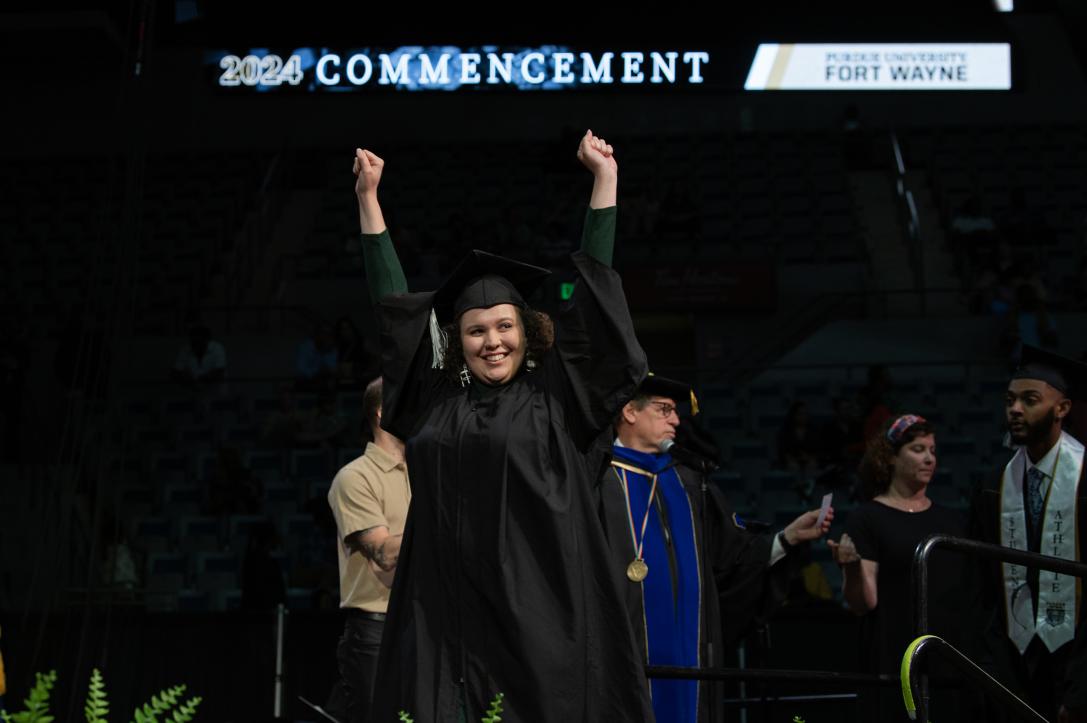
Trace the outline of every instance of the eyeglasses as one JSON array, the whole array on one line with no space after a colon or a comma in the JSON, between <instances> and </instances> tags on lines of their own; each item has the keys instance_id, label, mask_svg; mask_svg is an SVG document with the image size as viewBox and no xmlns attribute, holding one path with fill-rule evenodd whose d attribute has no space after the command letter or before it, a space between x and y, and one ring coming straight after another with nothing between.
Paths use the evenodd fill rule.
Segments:
<instances>
[{"instance_id":1,"label":"eyeglasses","mask_svg":"<svg viewBox=\"0 0 1087 723\"><path fill-rule=\"evenodd\" d=\"M653 401L649 403L655 408L662 418L668 418L674 413L676 413L677 407L674 405L664 402L657 401Z\"/></svg>"}]
</instances>

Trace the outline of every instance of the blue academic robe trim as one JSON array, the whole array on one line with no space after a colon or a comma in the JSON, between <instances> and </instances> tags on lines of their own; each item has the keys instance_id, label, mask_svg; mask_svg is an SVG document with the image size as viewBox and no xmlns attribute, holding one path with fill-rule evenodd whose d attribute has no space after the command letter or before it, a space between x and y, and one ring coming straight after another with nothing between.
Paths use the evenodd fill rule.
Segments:
<instances>
[{"instance_id":1,"label":"blue academic robe trim","mask_svg":"<svg viewBox=\"0 0 1087 723\"><path fill-rule=\"evenodd\" d=\"M613 449L613 459L627 469L615 468L621 477L625 474L635 531L639 535L648 504L653 474L657 474L657 501L649 512L642 555L649 569L648 577L641 583L645 616L648 664L656 665L699 667L700 663L701 579L697 540L691 504L670 456L666 454L647 454L616 445ZM696 723L698 712L698 682L694 681L652 679L650 684L656 719L662 723ZM631 471L629 467L644 470L644 475ZM661 520L667 519L667 530Z\"/></svg>"}]
</instances>

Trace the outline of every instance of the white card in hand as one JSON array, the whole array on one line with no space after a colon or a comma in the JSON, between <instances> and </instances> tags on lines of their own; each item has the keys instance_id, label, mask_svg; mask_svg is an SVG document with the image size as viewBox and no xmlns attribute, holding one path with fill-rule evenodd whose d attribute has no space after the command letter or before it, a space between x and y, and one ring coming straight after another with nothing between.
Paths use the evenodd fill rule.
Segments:
<instances>
[{"instance_id":1,"label":"white card in hand","mask_svg":"<svg viewBox=\"0 0 1087 723\"><path fill-rule=\"evenodd\" d=\"M821 528L831 504L833 496L833 493L828 493L823 496L821 506L817 520L816 527Z\"/></svg>"}]
</instances>

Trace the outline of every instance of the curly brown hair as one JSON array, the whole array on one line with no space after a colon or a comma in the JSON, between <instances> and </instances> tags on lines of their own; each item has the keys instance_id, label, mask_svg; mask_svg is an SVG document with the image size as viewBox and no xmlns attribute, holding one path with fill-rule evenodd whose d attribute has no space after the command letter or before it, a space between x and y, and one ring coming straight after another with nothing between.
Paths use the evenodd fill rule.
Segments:
<instances>
[{"instance_id":1,"label":"curly brown hair","mask_svg":"<svg viewBox=\"0 0 1087 723\"><path fill-rule=\"evenodd\" d=\"M517 307L520 321L527 341L526 345L525 362L539 362L554 344L554 323L548 314L527 307L523 308ZM442 329L446 336L447 342L444 357L443 372L451 379L459 383L459 377L464 361L464 352L460 334L459 319L446 325Z\"/></svg>"},{"instance_id":2,"label":"curly brown hair","mask_svg":"<svg viewBox=\"0 0 1087 723\"><path fill-rule=\"evenodd\" d=\"M898 417L893 417L881 426L881 430L869 440L857 472L861 482L860 489L862 499L869 500L889 489L892 478L894 460L901 449L919 437L935 434L934 427L925 419L906 428L893 443L888 437L888 432Z\"/></svg>"}]
</instances>

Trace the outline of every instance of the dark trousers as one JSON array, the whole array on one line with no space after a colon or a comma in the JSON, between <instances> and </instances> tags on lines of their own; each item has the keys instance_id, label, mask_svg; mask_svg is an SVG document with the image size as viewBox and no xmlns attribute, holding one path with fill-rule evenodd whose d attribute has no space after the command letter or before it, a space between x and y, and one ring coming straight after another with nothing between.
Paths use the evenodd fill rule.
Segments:
<instances>
[{"instance_id":1,"label":"dark trousers","mask_svg":"<svg viewBox=\"0 0 1087 723\"><path fill-rule=\"evenodd\" d=\"M340 678L333 690L326 707L329 713L345 723L365 723L371 702L384 621L358 615L350 615L345 621L344 630L337 647L337 658Z\"/></svg>"},{"instance_id":2,"label":"dark trousers","mask_svg":"<svg viewBox=\"0 0 1087 723\"><path fill-rule=\"evenodd\" d=\"M1039 638L1034 637L1022 656L1005 635L1002 640L995 642L999 652L995 657L993 669L987 671L1048 720L1056 720L1066 688L1065 681L1067 661L1072 644L1066 644L1051 654ZM988 699L990 720L1011 722L1019 719Z\"/></svg>"}]
</instances>

